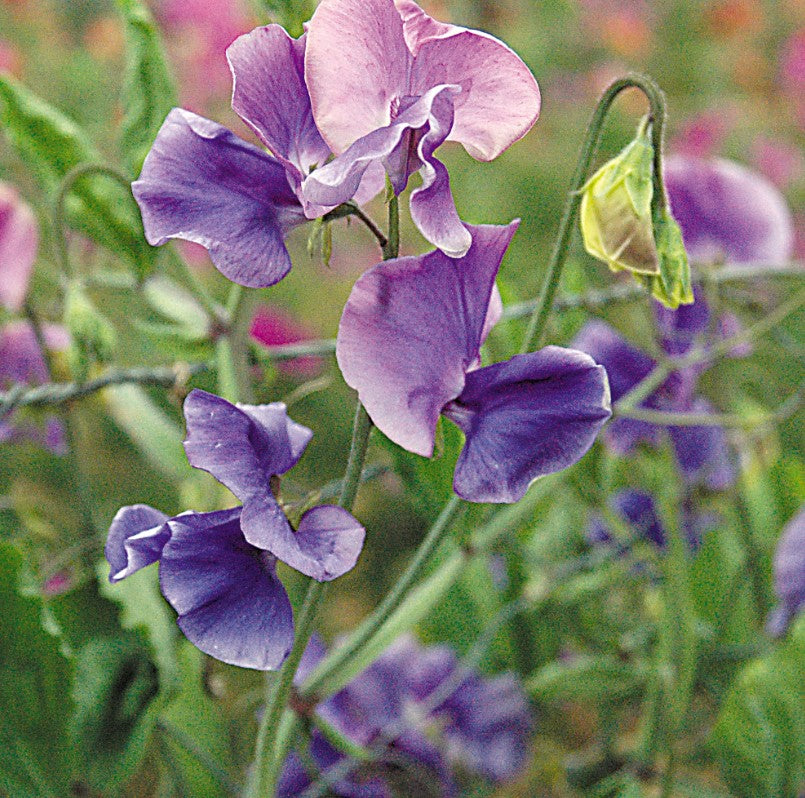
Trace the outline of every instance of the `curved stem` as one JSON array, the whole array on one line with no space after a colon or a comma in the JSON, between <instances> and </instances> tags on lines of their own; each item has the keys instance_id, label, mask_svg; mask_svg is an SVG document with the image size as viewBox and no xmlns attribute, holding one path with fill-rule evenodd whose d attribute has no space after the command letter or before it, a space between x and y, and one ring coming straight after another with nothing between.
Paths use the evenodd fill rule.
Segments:
<instances>
[{"instance_id":1,"label":"curved stem","mask_svg":"<svg viewBox=\"0 0 805 798\"><path fill-rule=\"evenodd\" d=\"M612 104L621 92L629 88L639 88L649 100L654 152L655 189L652 199L652 209L664 206L666 199L662 181L662 147L665 119L665 102L662 92L652 79L644 75L630 74L612 83L602 97L589 124L560 223L559 232L547 269L544 281L521 350L522 354L541 346L547 322L559 284L562 270L567 256L574 224L581 200L581 191L600 142L605 118Z\"/></svg>"}]
</instances>

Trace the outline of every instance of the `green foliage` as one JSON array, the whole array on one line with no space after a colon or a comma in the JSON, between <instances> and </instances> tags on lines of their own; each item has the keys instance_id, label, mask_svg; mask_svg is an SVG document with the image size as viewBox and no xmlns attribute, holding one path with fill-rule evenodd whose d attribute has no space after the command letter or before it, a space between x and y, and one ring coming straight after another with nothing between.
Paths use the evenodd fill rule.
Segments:
<instances>
[{"instance_id":1,"label":"green foliage","mask_svg":"<svg viewBox=\"0 0 805 798\"><path fill-rule=\"evenodd\" d=\"M103 164L105 159L96 149L84 131L74 122L4 72L0 77L0 122L9 142L37 178L44 190L54 202L66 175L75 167L86 164ZM155 252L145 241L139 212L131 197L123 201L124 189L111 181L107 175L91 174L77 177L65 202L68 223L95 241L128 260L140 277L145 275L153 268Z\"/></svg>"},{"instance_id":2,"label":"green foliage","mask_svg":"<svg viewBox=\"0 0 805 798\"><path fill-rule=\"evenodd\" d=\"M65 326L70 333L71 341L69 356L72 374L79 380L86 379L90 366L95 362L106 363L112 358L116 344L117 336L114 328L106 317L100 313L90 299L80 281L74 280L68 287L65 297L64 320Z\"/></svg>"},{"instance_id":3,"label":"green foliage","mask_svg":"<svg viewBox=\"0 0 805 798\"><path fill-rule=\"evenodd\" d=\"M143 160L167 114L176 103L176 93L167 63L161 38L156 24L146 5L138 0L116 0L125 24L126 46L125 74L122 93L124 113L121 127L120 144L125 160L134 173L139 172Z\"/></svg>"},{"instance_id":4,"label":"green foliage","mask_svg":"<svg viewBox=\"0 0 805 798\"><path fill-rule=\"evenodd\" d=\"M646 676L640 669L614 656L602 654L603 655L576 655L565 661L554 661L545 665L529 678L526 687L533 698L543 701L572 700L601 702L633 696L641 691Z\"/></svg>"},{"instance_id":5,"label":"green foliage","mask_svg":"<svg viewBox=\"0 0 805 798\"><path fill-rule=\"evenodd\" d=\"M805 620L800 619L789 640L769 655L752 661L745 666L724 701L713 733L711 744L720 762L724 779L739 798L796 798L805 777Z\"/></svg>"},{"instance_id":6,"label":"green foliage","mask_svg":"<svg viewBox=\"0 0 805 798\"><path fill-rule=\"evenodd\" d=\"M0 541L0 656L0 794L4 790L15 798L60 798L68 793L68 779L71 772L71 750L68 743L67 722L72 703L69 688L73 667L58 630L39 597L27 594L22 585L25 574L22 553L12 545Z\"/></svg>"}]
</instances>

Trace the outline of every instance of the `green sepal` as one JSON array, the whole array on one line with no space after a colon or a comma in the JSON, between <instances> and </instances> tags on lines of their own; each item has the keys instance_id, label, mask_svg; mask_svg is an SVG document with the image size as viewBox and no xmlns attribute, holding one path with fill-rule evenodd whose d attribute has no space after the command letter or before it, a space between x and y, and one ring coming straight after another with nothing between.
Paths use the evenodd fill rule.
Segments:
<instances>
[{"instance_id":1,"label":"green sepal","mask_svg":"<svg viewBox=\"0 0 805 798\"><path fill-rule=\"evenodd\" d=\"M694 300L688 257L684 245L681 229L668 209L663 209L656 216L654 227L659 266L659 275L645 277L644 281L655 299L671 309L676 309L682 304L692 304Z\"/></svg>"}]
</instances>

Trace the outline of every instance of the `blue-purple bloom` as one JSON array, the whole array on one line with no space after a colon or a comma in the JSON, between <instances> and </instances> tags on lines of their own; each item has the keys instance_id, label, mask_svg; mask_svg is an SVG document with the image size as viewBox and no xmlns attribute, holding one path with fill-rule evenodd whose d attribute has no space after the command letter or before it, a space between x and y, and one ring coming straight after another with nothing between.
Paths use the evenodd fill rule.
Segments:
<instances>
[{"instance_id":1,"label":"blue-purple bloom","mask_svg":"<svg viewBox=\"0 0 805 798\"><path fill-rule=\"evenodd\" d=\"M234 405L203 391L193 390L185 402L188 437L186 444L190 464L209 471L243 501L243 507L208 513L187 512L171 518L143 504L121 508L112 523L104 552L110 565L110 579L113 583L159 560L161 592L178 613L178 624L190 641L205 652L227 663L264 670L276 669L282 664L293 642L293 623L290 602L274 568L278 559L320 581L332 580L354 567L363 543L365 530L345 509L327 504L306 510L294 530L272 492L272 478L289 470L299 460L313 433L290 419L282 403L258 406Z\"/></svg>"},{"instance_id":2,"label":"blue-purple bloom","mask_svg":"<svg viewBox=\"0 0 805 798\"><path fill-rule=\"evenodd\" d=\"M372 765L351 764L315 730L311 738L310 757L323 778L339 773L332 787L336 795L360 798L392 798L394 779L403 778L412 795L452 796L459 791L452 775L454 765L498 784L515 776L525 763L533 724L526 699L518 680L510 674L489 678L461 667L454 653L444 645L422 647L409 634L396 641L383 655L344 688L313 710L354 742L378 753ZM299 795L317 777L306 772L298 753L292 753L286 762L278 793L286 798ZM307 649L296 678L299 683L324 656L324 646L314 638Z\"/></svg>"},{"instance_id":3,"label":"blue-purple bloom","mask_svg":"<svg viewBox=\"0 0 805 798\"><path fill-rule=\"evenodd\" d=\"M327 212L329 208L309 203L299 189L305 176L329 157L330 151L319 134L311 114L310 100L303 78L305 35L294 41L279 25L268 25L238 38L226 51L234 81L233 108L273 154L243 141L223 126L183 109L172 109L161 128L132 189L142 213L146 237L153 246L163 244L172 237L192 241L206 247L215 266L230 279L247 287L266 287L284 278L292 265L283 240L292 228ZM368 175L356 200L365 201L382 189L382 172L379 167Z\"/></svg>"},{"instance_id":4,"label":"blue-purple bloom","mask_svg":"<svg viewBox=\"0 0 805 798\"><path fill-rule=\"evenodd\" d=\"M412 0L322 0L309 23L305 71L314 117L323 137L338 158L308 175L302 190L310 200L334 206L352 197L366 168L382 163L396 194L403 192L412 173L419 171L423 184L411 193L410 207L412 219L427 240L452 257L465 256L471 242L471 233L461 222L455 208L445 167L433 155L444 141L459 141L475 159L490 161L528 132L539 114L540 96L536 80L521 59L503 43L487 34L435 21Z\"/></svg>"},{"instance_id":5,"label":"blue-purple bloom","mask_svg":"<svg viewBox=\"0 0 805 798\"><path fill-rule=\"evenodd\" d=\"M440 413L457 423L467 439L455 469L454 489L461 497L473 502L513 502L521 498L534 478L569 467L587 451L610 413L606 372L583 352L552 346L480 369L480 347L503 309L494 285L499 266L518 222L505 226L468 226L474 243L463 258L449 258L438 250L423 255L386 261L369 270L357 282L347 302L339 328L336 354L345 380L358 394L373 422L391 440L411 452L431 457Z\"/></svg>"},{"instance_id":6,"label":"blue-purple bloom","mask_svg":"<svg viewBox=\"0 0 805 798\"><path fill-rule=\"evenodd\" d=\"M766 628L769 634L775 637L782 636L805 606L805 506L798 513L785 527L778 542L774 558L774 585L779 602L768 618Z\"/></svg>"}]
</instances>

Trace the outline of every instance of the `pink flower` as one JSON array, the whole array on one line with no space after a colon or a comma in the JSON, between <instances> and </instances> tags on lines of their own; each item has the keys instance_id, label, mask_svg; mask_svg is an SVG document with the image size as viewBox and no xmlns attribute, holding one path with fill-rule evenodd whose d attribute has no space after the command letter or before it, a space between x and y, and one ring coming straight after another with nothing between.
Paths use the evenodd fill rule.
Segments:
<instances>
[{"instance_id":1,"label":"pink flower","mask_svg":"<svg viewBox=\"0 0 805 798\"><path fill-rule=\"evenodd\" d=\"M38 229L36 219L30 207L22 201L15 188L8 184L0 183L0 304L12 311L19 310L25 299L38 247Z\"/></svg>"}]
</instances>

